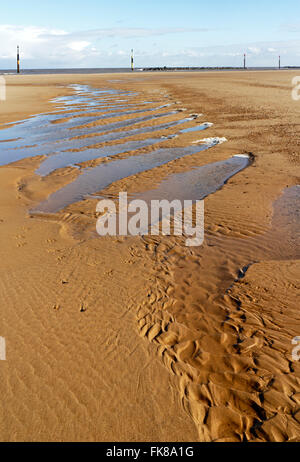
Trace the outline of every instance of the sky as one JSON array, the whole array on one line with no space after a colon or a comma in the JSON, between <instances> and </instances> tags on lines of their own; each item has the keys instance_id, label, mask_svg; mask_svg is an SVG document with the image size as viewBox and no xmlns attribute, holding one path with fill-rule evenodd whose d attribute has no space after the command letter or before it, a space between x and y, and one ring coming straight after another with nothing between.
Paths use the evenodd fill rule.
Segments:
<instances>
[{"instance_id":1,"label":"sky","mask_svg":"<svg viewBox=\"0 0 300 462\"><path fill-rule=\"evenodd\" d=\"M0 18L0 69L15 69L16 47L20 44L21 54L21 64L23 68L43 68L130 67L130 49L134 48L136 67L168 66L242 66L243 54L247 53L247 66L277 66L279 53L283 65L300 65L300 0L287 0L283 2L276 0L180 0L84 0L25 0L1 1Z\"/></svg>"}]
</instances>

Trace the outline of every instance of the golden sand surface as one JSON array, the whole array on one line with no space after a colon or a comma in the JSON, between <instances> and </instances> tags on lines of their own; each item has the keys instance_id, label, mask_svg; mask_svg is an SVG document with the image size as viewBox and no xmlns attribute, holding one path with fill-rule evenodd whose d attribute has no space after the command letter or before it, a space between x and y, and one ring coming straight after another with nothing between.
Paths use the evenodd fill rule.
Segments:
<instances>
[{"instance_id":1,"label":"golden sand surface","mask_svg":"<svg viewBox=\"0 0 300 462\"><path fill-rule=\"evenodd\" d=\"M60 168L44 178L34 174L43 157L27 158L0 168L0 335L6 339L7 359L0 362L1 382L0 440L6 441L300 441L300 363L292 359L292 338L300 336L299 291L300 262L299 253L299 191L292 188L299 183L300 103L291 99L293 71L272 72L146 73L136 74L7 76L7 100L0 102L0 124L21 120L31 115L53 110L52 98L72 94L68 84L85 84L97 88L113 88L138 92L137 102L154 99L184 109L181 114L203 114L202 120L215 124L201 135L191 132L166 141L166 147L185 146L200 138L220 136L229 140L197 156L190 155L111 184L104 192L114 195L120 191L136 193L152 189L171 173L187 171L193 167L223 160L237 154L252 153L255 159L250 166L233 177L219 190L205 199L205 241L201 247L187 248L180 237L94 237L97 200L91 198L68 206L59 212L37 217L28 212L55 191L78 177L80 171L73 167ZM84 162L81 166L96 166L102 159ZM145 139L148 135L135 135L129 139ZM143 152L152 152L157 147L149 145ZM130 152L115 157L131 156Z\"/></svg>"}]
</instances>

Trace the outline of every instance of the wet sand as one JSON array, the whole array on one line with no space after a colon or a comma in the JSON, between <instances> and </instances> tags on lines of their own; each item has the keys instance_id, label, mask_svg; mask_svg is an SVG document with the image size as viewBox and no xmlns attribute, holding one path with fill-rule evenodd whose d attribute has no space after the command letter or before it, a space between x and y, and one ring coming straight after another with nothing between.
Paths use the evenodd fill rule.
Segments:
<instances>
[{"instance_id":1,"label":"wet sand","mask_svg":"<svg viewBox=\"0 0 300 462\"><path fill-rule=\"evenodd\" d=\"M52 145L39 150L40 140L29 142L31 156L0 167L0 293L2 309L0 335L7 340L7 361L2 361L0 440L8 441L300 441L300 363L292 359L292 338L300 336L299 289L300 264L299 259L299 129L300 103L291 99L291 81L296 72L230 72L118 75L118 82L112 82L112 75L7 76L7 102L0 102L0 124L20 121L32 115L55 111L50 99L74 95L70 84L90 85L93 89L109 89L134 93L132 100L119 105L133 104L133 108L120 110L142 112L106 118L109 101L80 125L76 120L74 134L80 141L69 153L78 160L40 173L46 162L53 161ZM179 176L184 183L202 167L226 161L235 155L251 153L252 164L227 179L226 184L205 199L205 243L199 248L185 247L183 238L153 236L119 238L95 236L97 198L77 196L54 213L46 208L41 216L31 213L57 193L81 180L87 170L101 172L105 164L111 169L114 162L131 161L149 153L148 162L158 149L176 153L173 158L107 182L89 192L114 197L122 190L136 197L149 197L149 191L165 193L180 187ZM223 143L194 151L196 140L219 137L228 139ZM131 126L126 126L128 119L167 112L176 112L160 118L142 120ZM54 123L56 138L61 128L75 120L71 114ZM84 150L88 132L98 138L93 149ZM38 123L23 138L42 133ZM205 122L214 123L199 132L196 126ZM178 156L191 145L192 151ZM107 138L114 128L116 137ZM175 125L187 117L192 120ZM124 151L119 146L129 142ZM105 125L116 124L105 131ZM153 137L159 141L148 144Z\"/></svg>"}]
</instances>

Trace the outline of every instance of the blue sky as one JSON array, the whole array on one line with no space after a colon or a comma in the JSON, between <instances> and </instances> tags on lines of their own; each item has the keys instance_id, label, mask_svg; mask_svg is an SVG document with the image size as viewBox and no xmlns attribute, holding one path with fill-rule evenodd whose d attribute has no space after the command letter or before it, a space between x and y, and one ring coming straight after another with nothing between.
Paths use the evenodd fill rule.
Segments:
<instances>
[{"instance_id":1,"label":"blue sky","mask_svg":"<svg viewBox=\"0 0 300 462\"><path fill-rule=\"evenodd\" d=\"M135 48L135 61L137 67L166 65L171 66L241 66L243 52L247 52L249 66L275 66L281 53L283 65L300 65L300 0L286 0L282 2L275 0L255 0L244 2L240 0L213 0L209 1L195 0L152 0L148 2L133 0L83 0L46 0L42 2L35 0L2 2L0 20L0 68L13 68L15 64L15 50L18 43L21 47L22 66L27 68L50 67L129 67L130 48Z\"/></svg>"}]
</instances>

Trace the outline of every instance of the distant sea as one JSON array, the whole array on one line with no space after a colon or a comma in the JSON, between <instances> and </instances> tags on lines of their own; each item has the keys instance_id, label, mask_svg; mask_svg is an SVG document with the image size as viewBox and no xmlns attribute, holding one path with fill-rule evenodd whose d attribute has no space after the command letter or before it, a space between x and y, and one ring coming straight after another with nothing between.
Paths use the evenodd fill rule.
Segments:
<instances>
[{"instance_id":1,"label":"distant sea","mask_svg":"<svg viewBox=\"0 0 300 462\"><path fill-rule=\"evenodd\" d=\"M55 69L22 69L20 74L27 75L54 74L96 74L117 73L130 73L132 72L130 68L65 68L67 69L60 68ZM171 72L175 71L180 72L197 72L220 71L240 71L244 69L240 68L195 68L187 68L172 68L153 67L149 68L136 68L134 72L145 71L154 71ZM247 70L249 71L270 70L274 70L279 69L274 67L248 67ZM16 74L16 70L12 69L4 70L0 69L0 74L7 75ZM280 70L297 69L297 67L291 67L284 67Z\"/></svg>"},{"instance_id":2,"label":"distant sea","mask_svg":"<svg viewBox=\"0 0 300 462\"><path fill-rule=\"evenodd\" d=\"M131 72L131 68L65 68L67 69L60 68L55 69L22 69L20 73L25 75L40 74L93 74L114 73L126 73ZM4 70L0 69L0 74L16 74L16 69L10 70Z\"/></svg>"}]
</instances>

